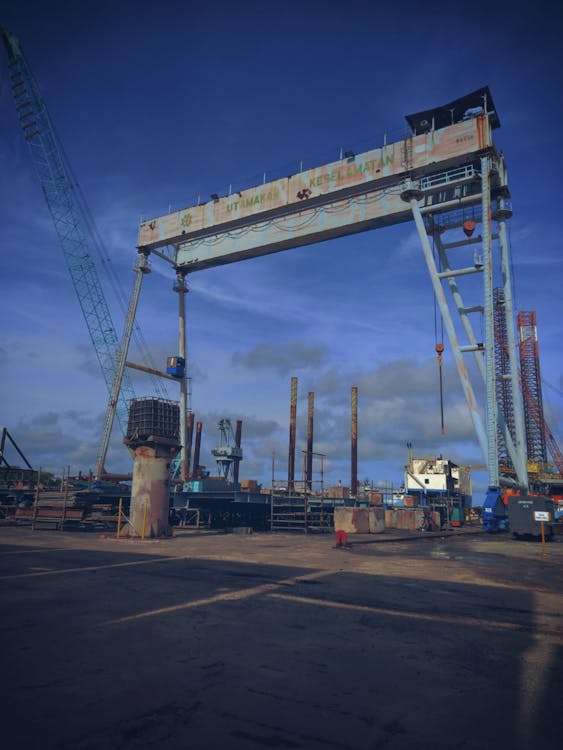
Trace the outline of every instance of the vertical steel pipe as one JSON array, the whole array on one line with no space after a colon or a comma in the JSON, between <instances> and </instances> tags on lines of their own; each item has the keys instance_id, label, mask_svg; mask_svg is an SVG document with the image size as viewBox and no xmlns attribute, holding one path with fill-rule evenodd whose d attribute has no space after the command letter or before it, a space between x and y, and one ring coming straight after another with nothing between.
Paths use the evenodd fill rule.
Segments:
<instances>
[{"instance_id":1,"label":"vertical steel pipe","mask_svg":"<svg viewBox=\"0 0 563 750\"><path fill-rule=\"evenodd\" d=\"M242 426L242 420L237 420L236 424L235 439L235 446L240 449L241 448ZM233 468L233 482L238 485L239 479L239 468L240 460L237 456L234 461Z\"/></svg>"},{"instance_id":2,"label":"vertical steel pipe","mask_svg":"<svg viewBox=\"0 0 563 750\"><path fill-rule=\"evenodd\" d=\"M524 414L522 394L518 369L516 341L514 326L514 317L510 265L510 255L506 224L506 219L512 212L506 209L504 198L500 197L497 203L498 229L501 258L504 296L504 308L509 356L509 370L512 394L514 419L514 445L516 458L513 462L520 485L527 490L529 485L529 480L527 470L527 458ZM501 161L501 176L506 183L506 175L504 161Z\"/></svg>"},{"instance_id":3,"label":"vertical steel pipe","mask_svg":"<svg viewBox=\"0 0 563 750\"><path fill-rule=\"evenodd\" d=\"M188 388L187 373L187 367L180 380L180 440L181 448L180 457L181 475L182 481L186 481L188 475L187 440L187 394ZM185 295L188 291L185 277L185 273L178 273L176 283L173 290L178 293L179 315L179 337L178 354L184 361L186 368L186 331L185 308Z\"/></svg>"},{"instance_id":4,"label":"vertical steel pipe","mask_svg":"<svg viewBox=\"0 0 563 750\"><path fill-rule=\"evenodd\" d=\"M189 476L192 470L191 463L191 458L193 437L194 421L194 415L192 411L188 416L187 423L186 448L186 475Z\"/></svg>"},{"instance_id":5,"label":"vertical steel pipe","mask_svg":"<svg viewBox=\"0 0 563 750\"><path fill-rule=\"evenodd\" d=\"M308 392L308 409L307 432L306 470L305 482L307 491L311 491L312 487L312 474L313 452L313 436L314 414L314 392Z\"/></svg>"},{"instance_id":6,"label":"vertical steel pipe","mask_svg":"<svg viewBox=\"0 0 563 750\"><path fill-rule=\"evenodd\" d=\"M296 435L297 394L297 389L298 379L292 376L291 381L290 404L289 444L288 459L288 493L294 493L295 467Z\"/></svg>"},{"instance_id":7,"label":"vertical steel pipe","mask_svg":"<svg viewBox=\"0 0 563 750\"><path fill-rule=\"evenodd\" d=\"M357 458L358 436L358 387L352 387L351 392L351 494L354 499L357 495L358 480L357 475Z\"/></svg>"},{"instance_id":8,"label":"vertical steel pipe","mask_svg":"<svg viewBox=\"0 0 563 750\"><path fill-rule=\"evenodd\" d=\"M483 156L481 160L481 187L483 270L484 281L483 296L485 332L486 408L487 454L488 482L490 486L499 486L498 446L498 429L496 403L496 386L494 320L493 293L493 277L490 188L490 156Z\"/></svg>"},{"instance_id":9,"label":"vertical steel pipe","mask_svg":"<svg viewBox=\"0 0 563 750\"><path fill-rule=\"evenodd\" d=\"M198 421L196 424L196 434L194 450L194 462L192 475L197 476L199 472L200 453L201 447L202 422Z\"/></svg>"}]
</instances>

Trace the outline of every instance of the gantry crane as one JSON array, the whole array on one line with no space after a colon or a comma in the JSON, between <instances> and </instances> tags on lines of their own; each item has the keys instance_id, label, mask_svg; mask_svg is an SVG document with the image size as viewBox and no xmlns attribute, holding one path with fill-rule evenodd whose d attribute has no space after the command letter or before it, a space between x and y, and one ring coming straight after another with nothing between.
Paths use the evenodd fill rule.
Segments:
<instances>
[{"instance_id":1,"label":"gantry crane","mask_svg":"<svg viewBox=\"0 0 563 750\"><path fill-rule=\"evenodd\" d=\"M44 101L17 39L5 29L0 27L0 34L7 52L10 82L19 122L47 203L61 247L110 397L110 404L101 448L99 466L103 464L115 413L123 433L127 427L128 401L135 396L131 381L124 368L129 339L124 336L124 344L120 345L92 254L100 242L79 186L74 178ZM147 272L146 257L140 256L136 285L140 284L141 275ZM132 324L134 313L130 310L126 320ZM131 335L131 330L126 328L126 334Z\"/></svg>"}]
</instances>

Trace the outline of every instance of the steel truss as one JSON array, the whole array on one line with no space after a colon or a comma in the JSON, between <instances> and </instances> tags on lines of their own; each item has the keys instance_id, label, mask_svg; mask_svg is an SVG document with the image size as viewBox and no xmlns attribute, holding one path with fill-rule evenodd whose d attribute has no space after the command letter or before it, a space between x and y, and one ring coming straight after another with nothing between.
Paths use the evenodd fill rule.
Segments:
<instances>
[{"instance_id":1,"label":"steel truss","mask_svg":"<svg viewBox=\"0 0 563 750\"><path fill-rule=\"evenodd\" d=\"M514 440L514 412L512 391L510 379L510 372L507 339L508 335L504 305L504 290L497 286L494 290L494 312L495 346L496 388L497 400L500 411ZM508 469L513 468L501 429L498 434L499 446L499 464Z\"/></svg>"},{"instance_id":2,"label":"steel truss","mask_svg":"<svg viewBox=\"0 0 563 750\"><path fill-rule=\"evenodd\" d=\"M527 489L528 483L523 410L520 391L510 275L509 248L505 223L513 214L505 198L509 196L503 157L490 148L474 166L474 179L461 188L454 185L455 180L444 173L444 188L434 210L427 211L426 181L407 180L402 197L410 205L436 298L481 450L486 460L489 485L499 487L499 432L515 470L518 484ZM510 381L513 398L514 440L497 400L497 371L495 359L495 316L493 286L494 270L498 259L502 280L504 327L506 338L506 379ZM482 276L481 297L476 304L468 305L462 292L462 278L478 273ZM465 354L472 354L480 377L480 388L475 385L464 359ZM471 248L473 256L467 265L460 267L458 256L454 265L451 259L452 250L457 257L464 248ZM465 204L462 209L442 209L440 205L452 204L447 193L452 191ZM485 409L479 409L476 393L482 391L484 385ZM473 321L477 313L484 335L477 335ZM454 232L458 235L465 228L465 237L444 241ZM433 238L439 261L438 265L428 238ZM473 238L473 231L478 222L481 226L481 234ZM444 284L450 289L450 301L445 297ZM435 175L432 186L434 192L439 185ZM459 339L463 334L465 343Z\"/></svg>"}]
</instances>

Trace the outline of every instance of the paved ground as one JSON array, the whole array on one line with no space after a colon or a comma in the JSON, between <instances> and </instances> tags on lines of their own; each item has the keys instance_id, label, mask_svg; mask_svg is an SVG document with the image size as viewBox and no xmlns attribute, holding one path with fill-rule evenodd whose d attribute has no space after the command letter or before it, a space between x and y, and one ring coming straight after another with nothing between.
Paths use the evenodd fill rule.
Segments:
<instances>
[{"instance_id":1,"label":"paved ground","mask_svg":"<svg viewBox=\"0 0 563 750\"><path fill-rule=\"evenodd\" d=\"M528 748L549 750L562 747L563 645L563 542L548 544L544 559L540 545L480 535L383 542L387 537L356 537L350 550L335 549L333 538L280 535L225 535L183 530L171 541L119 541L90 533L64 533L0 527L3 749L36 750L222 749L298 748L321 750Z\"/></svg>"}]
</instances>

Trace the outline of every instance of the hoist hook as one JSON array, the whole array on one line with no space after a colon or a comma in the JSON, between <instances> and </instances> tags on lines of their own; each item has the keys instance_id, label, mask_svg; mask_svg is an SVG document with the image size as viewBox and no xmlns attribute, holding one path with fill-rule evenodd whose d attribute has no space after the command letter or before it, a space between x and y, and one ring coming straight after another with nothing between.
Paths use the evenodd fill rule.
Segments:
<instances>
[{"instance_id":1,"label":"hoist hook","mask_svg":"<svg viewBox=\"0 0 563 750\"><path fill-rule=\"evenodd\" d=\"M441 435L445 435L444 412L443 387L442 366L442 355L444 351L444 343L438 342L435 347L437 355L439 371L440 402L441 422Z\"/></svg>"}]
</instances>

